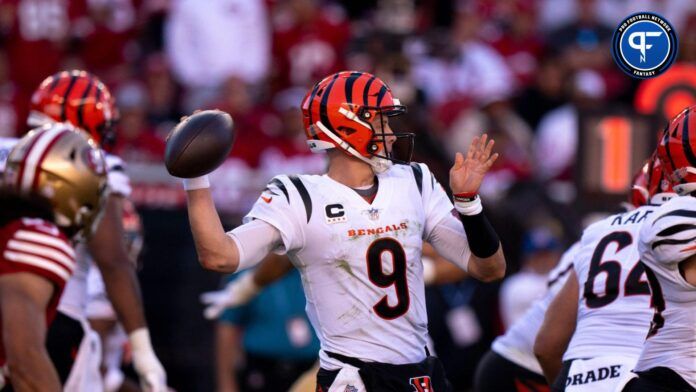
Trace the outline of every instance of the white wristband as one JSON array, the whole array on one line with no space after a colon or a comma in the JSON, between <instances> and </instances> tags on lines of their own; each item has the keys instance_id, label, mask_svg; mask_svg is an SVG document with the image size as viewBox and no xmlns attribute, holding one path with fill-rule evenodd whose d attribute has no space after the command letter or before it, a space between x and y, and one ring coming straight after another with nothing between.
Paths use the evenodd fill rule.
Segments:
<instances>
[{"instance_id":1,"label":"white wristband","mask_svg":"<svg viewBox=\"0 0 696 392\"><path fill-rule=\"evenodd\" d=\"M149 331L146 327L141 327L129 334L129 341L133 352L144 352L148 351L152 352L154 351L152 347L150 338Z\"/></svg>"},{"instance_id":2,"label":"white wristband","mask_svg":"<svg viewBox=\"0 0 696 392\"><path fill-rule=\"evenodd\" d=\"M482 204L480 198L476 197L474 200L466 202L460 201L455 200L454 205L455 208L460 214L469 216L476 215L482 212Z\"/></svg>"},{"instance_id":3,"label":"white wristband","mask_svg":"<svg viewBox=\"0 0 696 392\"><path fill-rule=\"evenodd\" d=\"M431 285L435 281L436 275L435 262L431 258L423 256L422 258L423 268L423 278L425 286Z\"/></svg>"},{"instance_id":4,"label":"white wristband","mask_svg":"<svg viewBox=\"0 0 696 392\"><path fill-rule=\"evenodd\" d=\"M183 186L186 191L193 190L209 188L210 186L208 175L204 175L204 176L192 178L182 179Z\"/></svg>"}]
</instances>

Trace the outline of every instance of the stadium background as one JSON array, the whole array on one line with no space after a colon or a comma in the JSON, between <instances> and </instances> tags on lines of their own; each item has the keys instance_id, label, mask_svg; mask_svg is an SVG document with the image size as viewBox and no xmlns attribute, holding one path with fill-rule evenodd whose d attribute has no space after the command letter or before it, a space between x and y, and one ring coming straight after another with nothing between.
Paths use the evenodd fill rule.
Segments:
<instances>
[{"instance_id":1,"label":"stadium background","mask_svg":"<svg viewBox=\"0 0 696 392\"><path fill-rule=\"evenodd\" d=\"M415 160L426 162L441 182L447 184L447 173L454 151L463 151L473 136L485 130L495 138L501 156L481 189L488 215L500 233L507 256L509 277L519 270L532 233L545 232L566 246L577 239L586 221L596 214L619 210L634 173L654 145L655 137L667 118L696 100L696 3L691 0L359 0L336 2L313 0L0 0L0 136L23 135L31 92L45 76L63 69L83 68L100 76L115 94L121 115L115 152L125 160L134 184L134 200L143 216L146 240L139 274L155 348L167 370L171 386L179 390L213 390L213 325L202 318L198 294L218 287L220 275L203 271L197 262L186 220L183 189L163 169L164 137L181 116L199 108L218 108L233 114L239 137L229 160L214 175L215 199L228 227L233 227L256 199L265 182L277 173L321 172L324 161L306 150L298 105L306 89L324 75L347 68L373 72L386 81L409 110L392 128L417 132ZM478 358L503 329L498 303L499 285L466 281L428 289L428 308L435 348L444 361L453 382L463 389L469 384ZM619 20L636 11L654 11L674 24L681 45L676 64L665 75L643 82L622 74L612 61L608 43ZM463 335L453 334L444 315L454 308L468 309Z\"/></svg>"}]
</instances>

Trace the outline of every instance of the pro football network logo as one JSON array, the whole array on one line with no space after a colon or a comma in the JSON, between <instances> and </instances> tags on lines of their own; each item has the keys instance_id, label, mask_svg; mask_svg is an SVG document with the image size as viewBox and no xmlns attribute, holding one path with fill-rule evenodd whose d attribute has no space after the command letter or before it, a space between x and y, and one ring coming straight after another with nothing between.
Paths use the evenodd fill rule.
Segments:
<instances>
[{"instance_id":1,"label":"pro football network logo","mask_svg":"<svg viewBox=\"0 0 696 392\"><path fill-rule=\"evenodd\" d=\"M612 40L612 54L615 61L621 70L630 76L642 79L651 78L659 75L667 70L675 60L678 49L678 40L673 26L665 19L655 13L647 12L641 12L629 16L621 22L614 33Z\"/></svg>"}]
</instances>

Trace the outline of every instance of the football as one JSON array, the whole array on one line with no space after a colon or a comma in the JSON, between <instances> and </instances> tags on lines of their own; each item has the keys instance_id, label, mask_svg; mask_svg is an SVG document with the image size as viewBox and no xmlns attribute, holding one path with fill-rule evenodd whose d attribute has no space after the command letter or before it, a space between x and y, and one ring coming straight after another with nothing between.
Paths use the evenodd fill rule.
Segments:
<instances>
[{"instance_id":1,"label":"football","mask_svg":"<svg viewBox=\"0 0 696 392\"><path fill-rule=\"evenodd\" d=\"M218 110L207 110L197 112L184 118L170 132L166 139L165 166L171 175L182 178L191 178L201 176L210 173L223 163L231 151L235 137L232 117L228 113Z\"/></svg>"}]
</instances>

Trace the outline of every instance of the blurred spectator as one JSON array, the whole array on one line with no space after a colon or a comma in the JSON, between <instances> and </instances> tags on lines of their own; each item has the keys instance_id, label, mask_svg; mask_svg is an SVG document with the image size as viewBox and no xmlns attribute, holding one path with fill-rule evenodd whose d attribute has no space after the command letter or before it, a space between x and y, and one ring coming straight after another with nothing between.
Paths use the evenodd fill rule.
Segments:
<instances>
[{"instance_id":1,"label":"blurred spectator","mask_svg":"<svg viewBox=\"0 0 696 392\"><path fill-rule=\"evenodd\" d=\"M504 59L489 45L481 41L478 37L480 32L481 22L479 18L470 7L464 6L458 11L451 34L450 42L445 44L436 56L431 56L414 59L414 74L416 85L423 89L430 104L441 105L449 101L473 102L478 105L482 105L509 97L514 90L514 78ZM463 104L459 108L467 106Z\"/></svg>"},{"instance_id":2,"label":"blurred spectator","mask_svg":"<svg viewBox=\"0 0 696 392\"><path fill-rule=\"evenodd\" d=\"M503 56L514 75L519 86L526 86L534 81L539 60L544 50L543 43L537 29L537 25L535 3L528 0L510 0L497 2L498 7L496 15L497 31L493 34L489 34L489 40L492 46Z\"/></svg>"},{"instance_id":3,"label":"blurred spectator","mask_svg":"<svg viewBox=\"0 0 696 392\"><path fill-rule=\"evenodd\" d=\"M79 55L84 61L87 68L99 75L102 79L109 80L120 79L120 75L127 74L129 63L134 61L139 52L135 42L137 17L136 0L84 0L86 4L88 17L83 18L80 23L74 26L75 35L79 40Z\"/></svg>"},{"instance_id":4,"label":"blurred spectator","mask_svg":"<svg viewBox=\"0 0 696 392\"><path fill-rule=\"evenodd\" d=\"M163 139L184 114L181 109L179 100L181 95L180 87L175 82L172 77L167 59L162 53L153 53L146 58L145 63L145 73L144 78L149 100L147 108L147 120L152 126L157 128L157 133L159 137Z\"/></svg>"},{"instance_id":5,"label":"blurred spectator","mask_svg":"<svg viewBox=\"0 0 696 392\"><path fill-rule=\"evenodd\" d=\"M147 122L148 97L144 86L136 82L131 82L120 87L115 94L120 113L117 134L117 140L113 149L113 153L119 156L127 163L156 163L160 164L163 160L165 147L164 141L156 136L153 129Z\"/></svg>"},{"instance_id":6,"label":"blurred spectator","mask_svg":"<svg viewBox=\"0 0 696 392\"><path fill-rule=\"evenodd\" d=\"M261 176L268 181L273 177L280 174L323 173L327 163L325 154L312 153L307 146L302 115L299 104L307 91L303 88L291 88L277 93L273 101L273 107L278 113L278 122L275 128L269 145L265 147L260 156L260 165Z\"/></svg>"},{"instance_id":7,"label":"blurred spectator","mask_svg":"<svg viewBox=\"0 0 696 392\"><path fill-rule=\"evenodd\" d=\"M17 108L17 89L15 84L11 78L10 80L8 59L5 51L0 50L0 137L12 137L19 136L24 128L23 125L28 113L18 113Z\"/></svg>"},{"instance_id":8,"label":"blurred spectator","mask_svg":"<svg viewBox=\"0 0 696 392\"><path fill-rule=\"evenodd\" d=\"M346 46L350 38L349 24L342 8L334 5L325 5L321 0L287 0L277 3L274 11L273 22L274 31L273 42L274 67L273 71L277 90L292 86L309 86L325 75L344 69Z\"/></svg>"},{"instance_id":9,"label":"blurred spectator","mask_svg":"<svg viewBox=\"0 0 696 392\"><path fill-rule=\"evenodd\" d=\"M267 76L270 60L271 46L268 16L264 0L208 0L203 7L199 0L173 0L165 32L166 51L177 79L186 87L191 90L190 102L186 103L186 111L192 111L199 108L209 101L216 87L232 76L236 77L250 84L259 83Z\"/></svg>"},{"instance_id":10,"label":"blurred spectator","mask_svg":"<svg viewBox=\"0 0 696 392\"><path fill-rule=\"evenodd\" d=\"M536 130L540 120L545 114L563 104L565 100L565 92L564 85L567 72L563 63L557 56L548 55L542 59L534 75L534 80L532 85L524 89L515 99L515 110L527 123L534 130Z\"/></svg>"},{"instance_id":11,"label":"blurred spectator","mask_svg":"<svg viewBox=\"0 0 696 392\"><path fill-rule=\"evenodd\" d=\"M500 290L500 308L501 318L505 329L509 328L519 317L523 315L531 304L546 293L547 287L547 274L557 263L562 253L562 245L558 238L547 227L539 227L531 230L525 234L522 246L522 267L519 272L507 278L502 284Z\"/></svg>"},{"instance_id":12,"label":"blurred spectator","mask_svg":"<svg viewBox=\"0 0 696 392\"><path fill-rule=\"evenodd\" d=\"M455 121L446 137L446 145L451 157L457 152L466 152L473 138L485 133L496 141L495 149L500 152L500 157L489 172L483 182L479 191L488 202L498 201L505 196L507 190L515 183L528 178L531 171L531 163L532 131L529 127L513 110L509 102L501 100L489 104L479 110L475 109L464 110Z\"/></svg>"},{"instance_id":13,"label":"blurred spectator","mask_svg":"<svg viewBox=\"0 0 696 392\"><path fill-rule=\"evenodd\" d=\"M571 102L556 109L544 116L540 122L536 134L534 150L537 176L543 180L559 179L566 180L571 179L571 173L575 160L578 141L578 114L580 110L596 108L603 102L606 88L603 80L600 75L593 71L583 70L574 75L570 84L570 94Z\"/></svg>"},{"instance_id":14,"label":"blurred spectator","mask_svg":"<svg viewBox=\"0 0 696 392\"><path fill-rule=\"evenodd\" d=\"M248 304L226 310L218 321L216 333L216 347L218 391L232 392L241 391L286 391L302 373L313 366L319 351L319 342L305 314L305 304L299 272L294 269L283 278L267 287ZM240 277L240 273L226 279L225 283Z\"/></svg>"}]
</instances>

